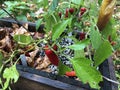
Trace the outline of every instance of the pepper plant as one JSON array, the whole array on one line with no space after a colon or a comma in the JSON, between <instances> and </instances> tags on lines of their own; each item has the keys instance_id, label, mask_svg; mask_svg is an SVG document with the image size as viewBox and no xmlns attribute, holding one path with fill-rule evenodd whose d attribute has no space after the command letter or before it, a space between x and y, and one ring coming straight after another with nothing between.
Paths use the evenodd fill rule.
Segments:
<instances>
[{"instance_id":1,"label":"pepper plant","mask_svg":"<svg viewBox=\"0 0 120 90\"><path fill-rule=\"evenodd\" d=\"M51 4L48 8L47 14L46 12L43 19L43 20L45 24L45 29L44 29L48 34L48 32L52 32L51 38L54 43L52 44L57 44L63 37L67 37L64 33L63 35L61 34L65 32L66 33L73 32L76 30L78 30L79 31L83 33L79 36L81 37L83 34L84 33L86 33L84 38L80 40L76 39L74 36L74 35L70 37L73 41L74 39L74 44L66 47L71 49L74 50L74 57L72 58L66 55L67 59L68 57L71 63L72 63L73 69L75 72L78 78L84 83L89 83L89 85L93 88L95 88L100 89L99 84L102 80L103 82L102 76L98 70L97 69L101 63L111 55L112 55L113 50L114 51L108 38L109 37L113 40L115 39L116 35L114 28L113 30L113 25L114 21L111 21L114 19L109 20L111 17L113 11L114 3L115 5L115 0L110 1L106 3L107 0L103 0L102 3L102 4L95 4L98 2L89 2L80 0L74 1L76 0L66 1L67 2L63 1L53 0ZM70 67L62 66L63 71L62 72L61 67L59 69L60 73L64 74L67 70L70 71L72 71L68 68ZM60 46L59 49L57 53L61 53L62 49ZM86 48L88 55L88 57L86 57L84 48L85 50ZM108 7L111 3L112 4L110 9ZM107 7L108 11L103 10ZM105 17L104 15L104 13L107 13ZM108 29L112 29L110 30L108 32ZM98 5L101 5L101 10L100 7L100 6ZM100 13L99 14L99 9L100 9ZM107 19L106 17L107 15L108 17ZM106 21L105 23L103 22Z\"/></svg>"},{"instance_id":2,"label":"pepper plant","mask_svg":"<svg viewBox=\"0 0 120 90\"><path fill-rule=\"evenodd\" d=\"M80 79L79 80L86 84L87 82L92 88L99 89L100 89L99 83L103 81L103 77L99 71L99 65L112 55L112 52L114 52L114 50L111 44L111 42L115 40L116 38L116 31L114 28L114 20L112 17L113 10L115 3L116 0L99 0L99 3L95 0L87 1L89 0L54 0L50 1L46 0L35 0L34 3L39 3L39 7L43 8L44 12L41 19L40 17L36 22L36 29L38 29L41 24L44 24L44 31L46 35L47 36L43 39L38 41L37 43L42 41L46 41L46 45L44 48L45 52L52 64L58 66L58 73L59 75L63 75L67 74L69 77L68 73L73 72L74 72L74 75L72 74L71 76L76 76ZM58 56L63 54L63 51L68 48L74 51L74 55L75 56L71 57L68 55L64 55L67 59L68 58L72 66L72 67L69 66L62 63L62 61ZM67 38L71 39L74 43L70 45L63 47L58 43L61 42L63 38ZM15 80L15 83L18 78L18 75L14 77L10 77L8 78L5 76L7 75L5 72L10 72L5 70L2 76L8 80L7 84L11 78ZM20 39L15 36L14 39L22 43ZM74 33L70 36L68 36L68 32L69 34L70 32ZM15 68L14 68L15 71L17 75L17 72ZM54 47L57 46L57 49ZM30 42L32 41L27 41Z\"/></svg>"}]
</instances>

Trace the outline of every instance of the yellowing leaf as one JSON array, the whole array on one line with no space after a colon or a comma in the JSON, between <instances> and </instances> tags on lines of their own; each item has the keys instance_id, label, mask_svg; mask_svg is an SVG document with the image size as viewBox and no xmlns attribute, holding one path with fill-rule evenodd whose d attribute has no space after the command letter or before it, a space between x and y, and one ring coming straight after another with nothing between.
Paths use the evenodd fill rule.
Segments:
<instances>
[{"instance_id":1,"label":"yellowing leaf","mask_svg":"<svg viewBox=\"0 0 120 90\"><path fill-rule=\"evenodd\" d=\"M11 66L10 68L6 68L4 71L3 76L3 78L10 79L14 79L14 83L17 82L18 78L19 78L19 74L17 70L15 65Z\"/></svg>"},{"instance_id":2,"label":"yellowing leaf","mask_svg":"<svg viewBox=\"0 0 120 90\"><path fill-rule=\"evenodd\" d=\"M6 80L4 84L3 90L7 90L6 89L9 85L10 80L14 80L14 83L16 83L19 77L19 74L17 70L15 65L14 65L10 67L5 69L3 73L3 78L7 79Z\"/></svg>"}]
</instances>

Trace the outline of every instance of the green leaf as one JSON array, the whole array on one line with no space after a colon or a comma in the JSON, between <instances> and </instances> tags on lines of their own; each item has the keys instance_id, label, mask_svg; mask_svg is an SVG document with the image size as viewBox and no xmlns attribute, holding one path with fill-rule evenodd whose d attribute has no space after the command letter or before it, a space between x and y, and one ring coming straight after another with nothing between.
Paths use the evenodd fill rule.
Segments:
<instances>
[{"instance_id":1,"label":"green leaf","mask_svg":"<svg viewBox=\"0 0 120 90\"><path fill-rule=\"evenodd\" d=\"M3 58L4 58L2 53L0 51L0 68L2 65Z\"/></svg>"},{"instance_id":2,"label":"green leaf","mask_svg":"<svg viewBox=\"0 0 120 90\"><path fill-rule=\"evenodd\" d=\"M2 84L2 81L0 76L0 84Z\"/></svg>"},{"instance_id":3,"label":"green leaf","mask_svg":"<svg viewBox=\"0 0 120 90\"><path fill-rule=\"evenodd\" d=\"M45 23L45 29L46 27L45 31L48 32L54 28L52 27L56 24L57 24L60 19L58 17L58 13L57 15L54 13L49 14L47 13L44 17L46 22ZM52 23L51 24L51 22L52 22ZM47 29L47 30L46 31L46 29Z\"/></svg>"},{"instance_id":4,"label":"green leaf","mask_svg":"<svg viewBox=\"0 0 120 90\"><path fill-rule=\"evenodd\" d=\"M3 89L4 90L6 90L7 89L9 85L10 79L7 79L4 84Z\"/></svg>"},{"instance_id":5,"label":"green leaf","mask_svg":"<svg viewBox=\"0 0 120 90\"><path fill-rule=\"evenodd\" d=\"M76 73L76 74L80 80L84 83L89 83L92 88L100 89L98 88L100 88L98 84L99 84L100 81L102 81L102 77L99 71L98 71L94 68L91 66L90 67L91 61L89 59L83 58L75 58L71 60L73 67Z\"/></svg>"},{"instance_id":6,"label":"green leaf","mask_svg":"<svg viewBox=\"0 0 120 90\"><path fill-rule=\"evenodd\" d=\"M49 4L48 0L43 0L44 6L45 7Z\"/></svg>"},{"instance_id":7,"label":"green leaf","mask_svg":"<svg viewBox=\"0 0 120 90\"><path fill-rule=\"evenodd\" d=\"M89 9L90 8L89 13L90 17L91 16L96 18L94 18L96 22L97 23L98 16L99 12L98 14L99 10L99 9L95 7L98 7L97 3L96 5L97 1L91 1L89 2L93 2L89 4L91 5L88 4ZM89 7L89 6L90 6L90 7Z\"/></svg>"},{"instance_id":8,"label":"green leaf","mask_svg":"<svg viewBox=\"0 0 120 90\"><path fill-rule=\"evenodd\" d=\"M3 73L3 78L9 79L13 79L15 84L15 81L16 83L19 77L19 74L16 68L16 65L11 66L10 68L6 68Z\"/></svg>"},{"instance_id":9,"label":"green leaf","mask_svg":"<svg viewBox=\"0 0 120 90\"><path fill-rule=\"evenodd\" d=\"M82 5L83 4L83 0L71 0L71 2L78 5Z\"/></svg>"},{"instance_id":10,"label":"green leaf","mask_svg":"<svg viewBox=\"0 0 120 90\"><path fill-rule=\"evenodd\" d=\"M48 29L44 31L48 32L52 29L54 24L55 24L55 21L53 17L51 16L46 15L45 18L46 23L45 21L45 28ZM52 22L52 23L51 24L51 22Z\"/></svg>"},{"instance_id":11,"label":"green leaf","mask_svg":"<svg viewBox=\"0 0 120 90\"><path fill-rule=\"evenodd\" d=\"M100 6L103 0L98 0L98 3Z\"/></svg>"},{"instance_id":12,"label":"green leaf","mask_svg":"<svg viewBox=\"0 0 120 90\"><path fill-rule=\"evenodd\" d=\"M3 78L10 78L10 76L9 76L11 72L9 68L5 68L4 72L3 73Z\"/></svg>"},{"instance_id":13,"label":"green leaf","mask_svg":"<svg viewBox=\"0 0 120 90\"><path fill-rule=\"evenodd\" d=\"M52 40L54 41L58 38L59 38L62 33L63 33L66 28L69 23L70 25L71 19L67 19L67 20L60 22L55 25L54 26L52 32Z\"/></svg>"},{"instance_id":14,"label":"green leaf","mask_svg":"<svg viewBox=\"0 0 120 90\"><path fill-rule=\"evenodd\" d=\"M107 41L103 41L103 44L102 42L100 46L96 51L94 55L95 64L95 68L96 67L99 65L112 54L112 49L111 44Z\"/></svg>"},{"instance_id":15,"label":"green leaf","mask_svg":"<svg viewBox=\"0 0 120 90\"><path fill-rule=\"evenodd\" d=\"M0 18L7 17L7 14L2 10L0 10Z\"/></svg>"},{"instance_id":16,"label":"green leaf","mask_svg":"<svg viewBox=\"0 0 120 90\"><path fill-rule=\"evenodd\" d=\"M26 6L18 6L14 8L24 10L28 10L30 9Z\"/></svg>"},{"instance_id":17,"label":"green leaf","mask_svg":"<svg viewBox=\"0 0 120 90\"><path fill-rule=\"evenodd\" d=\"M36 22L36 30L38 30L42 22L42 19L38 19Z\"/></svg>"},{"instance_id":18,"label":"green leaf","mask_svg":"<svg viewBox=\"0 0 120 90\"><path fill-rule=\"evenodd\" d=\"M92 26L90 27L92 27L90 33L90 38L93 48L96 49L99 47L102 42L102 38L100 32L99 31L94 29L96 27Z\"/></svg>"},{"instance_id":19,"label":"green leaf","mask_svg":"<svg viewBox=\"0 0 120 90\"><path fill-rule=\"evenodd\" d=\"M28 21L26 16L24 15L18 15L20 16L16 16L17 20L24 21L28 22L26 21Z\"/></svg>"},{"instance_id":20,"label":"green leaf","mask_svg":"<svg viewBox=\"0 0 120 90\"><path fill-rule=\"evenodd\" d=\"M24 45L27 45L31 43L33 40L31 36L23 35L25 34L19 34L21 35L16 35L13 37L16 42L17 40L18 44Z\"/></svg>"},{"instance_id":21,"label":"green leaf","mask_svg":"<svg viewBox=\"0 0 120 90\"><path fill-rule=\"evenodd\" d=\"M116 42L117 44L113 46L114 50L120 50L120 40L119 36L116 40Z\"/></svg>"},{"instance_id":22,"label":"green leaf","mask_svg":"<svg viewBox=\"0 0 120 90\"><path fill-rule=\"evenodd\" d=\"M85 39L87 40L84 40L76 44L74 44L67 47L74 50L82 50L90 43L89 39Z\"/></svg>"},{"instance_id":23,"label":"green leaf","mask_svg":"<svg viewBox=\"0 0 120 90\"><path fill-rule=\"evenodd\" d=\"M108 39L109 36L114 37L116 36L116 31L114 27L115 23L115 21L112 17L110 20L102 31L102 34L105 39Z\"/></svg>"},{"instance_id":24,"label":"green leaf","mask_svg":"<svg viewBox=\"0 0 120 90\"><path fill-rule=\"evenodd\" d=\"M54 11L58 5L59 0L53 0L49 9L50 11Z\"/></svg>"},{"instance_id":25,"label":"green leaf","mask_svg":"<svg viewBox=\"0 0 120 90\"><path fill-rule=\"evenodd\" d=\"M14 83L16 83L19 77L19 74L16 68L16 65L14 65L10 68L11 70L11 78L15 79L14 80Z\"/></svg>"},{"instance_id":26,"label":"green leaf","mask_svg":"<svg viewBox=\"0 0 120 90\"><path fill-rule=\"evenodd\" d=\"M80 58L83 57L81 58L85 57L85 53L84 50L75 50L74 53L74 57L76 58Z\"/></svg>"},{"instance_id":27,"label":"green leaf","mask_svg":"<svg viewBox=\"0 0 120 90\"><path fill-rule=\"evenodd\" d=\"M73 70L69 67L65 65L60 61L58 68L59 72L59 75L64 75L67 71L71 71Z\"/></svg>"},{"instance_id":28,"label":"green leaf","mask_svg":"<svg viewBox=\"0 0 120 90\"><path fill-rule=\"evenodd\" d=\"M3 78L7 79L6 80L6 82L4 84L4 89L2 90L6 90L6 89L9 85L10 80L14 80L14 83L16 83L19 77L19 74L16 68L16 65L14 65L8 68L5 68L5 69L3 73Z\"/></svg>"}]
</instances>

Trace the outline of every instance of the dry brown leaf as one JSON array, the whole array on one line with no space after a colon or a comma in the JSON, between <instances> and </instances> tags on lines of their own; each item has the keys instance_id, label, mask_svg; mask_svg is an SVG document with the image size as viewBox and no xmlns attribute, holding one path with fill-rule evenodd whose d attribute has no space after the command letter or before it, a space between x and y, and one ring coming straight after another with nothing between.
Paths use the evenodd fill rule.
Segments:
<instances>
[{"instance_id":1,"label":"dry brown leaf","mask_svg":"<svg viewBox=\"0 0 120 90\"><path fill-rule=\"evenodd\" d=\"M38 7L34 4L28 4L28 5L30 8L30 10L34 10Z\"/></svg>"},{"instance_id":2,"label":"dry brown leaf","mask_svg":"<svg viewBox=\"0 0 120 90\"><path fill-rule=\"evenodd\" d=\"M47 56L45 55L43 63L44 63L44 68L49 67L47 66L51 64L51 63Z\"/></svg>"},{"instance_id":3,"label":"dry brown leaf","mask_svg":"<svg viewBox=\"0 0 120 90\"><path fill-rule=\"evenodd\" d=\"M0 41L0 49L3 49L6 45L6 39L5 38L1 40Z\"/></svg>"},{"instance_id":4,"label":"dry brown leaf","mask_svg":"<svg viewBox=\"0 0 120 90\"><path fill-rule=\"evenodd\" d=\"M15 24L13 24L13 28L14 28L14 30L13 33L11 34L13 37L14 35L25 34L25 35L30 35L30 33L26 29L28 29L28 23L25 23L23 26L20 27L18 27L18 25ZM23 26L25 26L23 27ZM24 27L26 27L24 28ZM25 28L27 28L25 29Z\"/></svg>"},{"instance_id":5,"label":"dry brown leaf","mask_svg":"<svg viewBox=\"0 0 120 90\"><path fill-rule=\"evenodd\" d=\"M44 37L44 34L37 32L35 33L34 34L33 38L36 39L40 39Z\"/></svg>"},{"instance_id":6,"label":"dry brown leaf","mask_svg":"<svg viewBox=\"0 0 120 90\"><path fill-rule=\"evenodd\" d=\"M4 39L7 35L6 29L4 28L0 28L0 40Z\"/></svg>"},{"instance_id":7,"label":"dry brown leaf","mask_svg":"<svg viewBox=\"0 0 120 90\"><path fill-rule=\"evenodd\" d=\"M120 50L117 50L115 53L117 57L120 57Z\"/></svg>"},{"instance_id":8,"label":"dry brown leaf","mask_svg":"<svg viewBox=\"0 0 120 90\"><path fill-rule=\"evenodd\" d=\"M8 53L1 49L0 50L0 51L6 59L6 57L9 57Z\"/></svg>"},{"instance_id":9,"label":"dry brown leaf","mask_svg":"<svg viewBox=\"0 0 120 90\"><path fill-rule=\"evenodd\" d=\"M12 50L12 46L10 37L8 36L6 36L5 41L6 47L5 45L5 49L8 53L9 52Z\"/></svg>"},{"instance_id":10,"label":"dry brown leaf","mask_svg":"<svg viewBox=\"0 0 120 90\"><path fill-rule=\"evenodd\" d=\"M43 66L42 65L39 65L34 69L41 70L43 69Z\"/></svg>"},{"instance_id":11,"label":"dry brown leaf","mask_svg":"<svg viewBox=\"0 0 120 90\"><path fill-rule=\"evenodd\" d=\"M11 42L10 38L8 34L8 32L6 32L6 28L2 28L4 29L0 29L0 48L2 49L6 48L7 53L8 52L12 50Z\"/></svg>"},{"instance_id":12,"label":"dry brown leaf","mask_svg":"<svg viewBox=\"0 0 120 90\"><path fill-rule=\"evenodd\" d=\"M26 16L29 21L33 19L32 18L28 12Z\"/></svg>"},{"instance_id":13,"label":"dry brown leaf","mask_svg":"<svg viewBox=\"0 0 120 90\"><path fill-rule=\"evenodd\" d=\"M19 28L18 24L12 24L13 29Z\"/></svg>"},{"instance_id":14,"label":"dry brown leaf","mask_svg":"<svg viewBox=\"0 0 120 90\"><path fill-rule=\"evenodd\" d=\"M33 62L32 58L26 56L27 63L29 64Z\"/></svg>"},{"instance_id":15,"label":"dry brown leaf","mask_svg":"<svg viewBox=\"0 0 120 90\"><path fill-rule=\"evenodd\" d=\"M43 8L40 8L39 10L35 12L36 17L39 17L41 13L42 15L44 12Z\"/></svg>"},{"instance_id":16,"label":"dry brown leaf","mask_svg":"<svg viewBox=\"0 0 120 90\"><path fill-rule=\"evenodd\" d=\"M33 60L34 58L39 50L40 49L37 49L29 53L30 56Z\"/></svg>"},{"instance_id":17,"label":"dry brown leaf","mask_svg":"<svg viewBox=\"0 0 120 90\"><path fill-rule=\"evenodd\" d=\"M38 64L39 65L35 68L39 70L47 68L51 63L48 58L49 57L45 56L43 62Z\"/></svg>"},{"instance_id":18,"label":"dry brown leaf","mask_svg":"<svg viewBox=\"0 0 120 90\"><path fill-rule=\"evenodd\" d=\"M37 49L37 47L36 49L34 44L29 44L31 45L28 45L23 48L23 52L26 52L31 51Z\"/></svg>"},{"instance_id":19,"label":"dry brown leaf","mask_svg":"<svg viewBox=\"0 0 120 90\"><path fill-rule=\"evenodd\" d=\"M38 59L37 57L36 63L39 64L43 63L43 58L39 57Z\"/></svg>"},{"instance_id":20,"label":"dry brown leaf","mask_svg":"<svg viewBox=\"0 0 120 90\"><path fill-rule=\"evenodd\" d=\"M29 66L33 67L34 63L34 60L32 58L28 57L26 57L27 62Z\"/></svg>"},{"instance_id":21,"label":"dry brown leaf","mask_svg":"<svg viewBox=\"0 0 120 90\"><path fill-rule=\"evenodd\" d=\"M51 72L53 71L49 68L46 68L41 71L49 72Z\"/></svg>"}]
</instances>

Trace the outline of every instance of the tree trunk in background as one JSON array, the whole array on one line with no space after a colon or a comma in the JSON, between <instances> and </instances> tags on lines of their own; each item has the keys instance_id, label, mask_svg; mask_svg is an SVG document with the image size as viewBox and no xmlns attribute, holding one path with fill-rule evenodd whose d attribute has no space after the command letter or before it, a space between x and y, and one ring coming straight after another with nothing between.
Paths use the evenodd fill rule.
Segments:
<instances>
[{"instance_id":1,"label":"tree trunk in background","mask_svg":"<svg viewBox=\"0 0 120 90\"><path fill-rule=\"evenodd\" d=\"M101 6L99 13L99 15L97 25L100 31L103 30L106 25L110 19L113 13L115 4L116 2L116 0L103 0Z\"/></svg>"}]
</instances>

